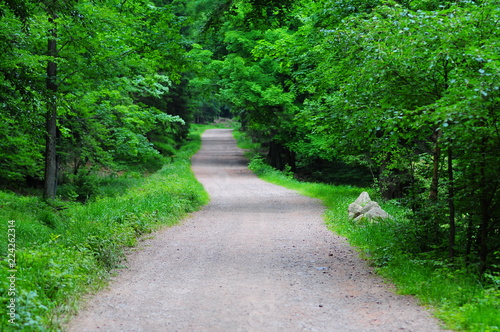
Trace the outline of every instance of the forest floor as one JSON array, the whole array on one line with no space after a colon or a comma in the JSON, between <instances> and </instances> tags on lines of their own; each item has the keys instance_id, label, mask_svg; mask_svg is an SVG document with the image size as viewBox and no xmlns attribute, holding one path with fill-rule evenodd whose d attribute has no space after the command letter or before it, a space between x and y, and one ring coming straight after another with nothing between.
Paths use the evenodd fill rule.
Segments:
<instances>
[{"instance_id":1,"label":"forest floor","mask_svg":"<svg viewBox=\"0 0 500 332\"><path fill-rule=\"evenodd\" d=\"M67 326L68 331L340 331L440 331L439 322L412 297L396 295L392 287L374 273L347 242L327 229L323 220L324 208L319 201L302 196L295 192L260 180L247 169L243 151L237 147L229 129L214 129L204 132L202 149L192 158L192 169L211 197L210 203L178 225L156 233L154 237L142 241L136 250L129 255L126 269L119 270L108 288L89 298L79 314Z\"/></svg>"}]
</instances>

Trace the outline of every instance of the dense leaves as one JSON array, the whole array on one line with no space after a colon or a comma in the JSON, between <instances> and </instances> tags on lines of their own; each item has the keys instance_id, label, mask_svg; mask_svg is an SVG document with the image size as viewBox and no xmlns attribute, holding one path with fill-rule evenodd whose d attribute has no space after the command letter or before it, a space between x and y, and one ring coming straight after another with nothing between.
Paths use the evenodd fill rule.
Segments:
<instances>
[{"instance_id":1,"label":"dense leaves","mask_svg":"<svg viewBox=\"0 0 500 332\"><path fill-rule=\"evenodd\" d=\"M213 52L212 68L219 74L212 79L221 99L229 104L248 132L269 149L268 159L275 167L313 169L327 160L368 167L374 175L382 195L388 199L397 199L409 208L418 234L419 250L441 249L452 258L461 257L483 272L498 264L499 196L500 135L498 129L499 103L499 2L494 0L456 3L436 1L394 2L343 0L300 1L286 7L286 19L271 20L255 15L259 8L253 1L236 2L226 11L216 32L205 32L217 41L217 47L206 44ZM283 13L283 7L273 2L266 2L267 13Z\"/></svg>"},{"instance_id":2,"label":"dense leaves","mask_svg":"<svg viewBox=\"0 0 500 332\"><path fill-rule=\"evenodd\" d=\"M498 266L499 214L500 135L498 127L500 83L500 3L496 0L450 2L438 0L399 1L357 0L277 1L252 0L142 1L0 1L0 105L0 178L10 186L43 179L43 162L49 160L49 137L56 141L57 180L61 183L75 181L95 170L119 169L124 165L146 165L155 170L185 137L190 120L209 121L230 111L239 118L244 129L267 150L267 160L276 168L296 171L298 176L315 176L315 180L333 181L326 171L348 165L372 175L381 195L407 207L415 226L410 232L418 244L411 249L461 261L483 273Z\"/></svg>"},{"instance_id":3,"label":"dense leaves","mask_svg":"<svg viewBox=\"0 0 500 332\"><path fill-rule=\"evenodd\" d=\"M163 162L163 158L150 139L158 138L155 132L161 131L174 139L172 149L184 138L187 132L185 128L190 117L186 109L171 106L171 94L181 82L181 77L189 68L190 64L185 57L186 47L181 30L183 26L182 18L175 15L169 6L158 7L148 1L86 1L50 1L1 2L0 42L4 51L0 56L0 95L2 107L0 115L2 125L0 149L2 168L0 175L2 182L10 186L23 184L26 180L43 178L43 158L47 159L45 123L51 113L56 115L54 132L49 134L56 141L57 182L63 182L67 173L89 172L89 168L119 168L121 163L134 163L158 168Z\"/></svg>"},{"instance_id":4,"label":"dense leaves","mask_svg":"<svg viewBox=\"0 0 500 332\"><path fill-rule=\"evenodd\" d=\"M500 0L456 1L432 0L305 0L289 1L261 0L71 0L0 0L0 184L5 188L22 192L25 187L40 187L45 181L45 197L86 201L98 190L96 174L119 174L122 170L155 171L177 154L176 147L186 138L190 121L209 122L222 115L238 117L243 129L265 150L267 161L276 168L318 181L357 184L370 177L381 197L395 201L407 213L393 222L401 239L397 249L409 257L476 272L496 282L500 264L500 83Z\"/></svg>"}]
</instances>

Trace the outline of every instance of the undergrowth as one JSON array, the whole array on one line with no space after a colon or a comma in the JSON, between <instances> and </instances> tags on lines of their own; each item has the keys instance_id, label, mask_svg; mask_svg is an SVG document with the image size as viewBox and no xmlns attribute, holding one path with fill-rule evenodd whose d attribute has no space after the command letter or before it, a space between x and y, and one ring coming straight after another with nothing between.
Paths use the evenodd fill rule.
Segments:
<instances>
[{"instance_id":1,"label":"undergrowth","mask_svg":"<svg viewBox=\"0 0 500 332\"><path fill-rule=\"evenodd\" d=\"M104 285L113 269L123 267L126 247L133 247L141 236L161 227L173 225L188 213L194 211L208 201L208 195L191 172L189 158L200 148L200 134L204 128L198 125L187 142L175 154L172 161L148 177L127 174L102 179L99 194L87 203L59 200L47 202L35 196L23 196L10 192L0 192L0 210L1 230L0 247L2 255L0 262L0 331L59 331L66 319L76 311L79 299L85 293L94 291ZM15 264L12 259L15 253Z\"/></svg>"},{"instance_id":2,"label":"undergrowth","mask_svg":"<svg viewBox=\"0 0 500 332\"><path fill-rule=\"evenodd\" d=\"M350 186L337 186L326 184L301 182L295 179L290 172L280 172L267 165L262 157L257 154L258 147L251 145L243 134L239 133L234 136L245 143L239 146L245 148L252 147L249 168L261 178L269 182L295 190L305 195L322 200L326 207L325 218L326 224L332 231L347 238L358 250L361 256L369 261L379 274L395 284L400 294L412 295L418 298L422 305L429 306L437 317L450 329L462 331L500 331L500 276L495 274L477 275L474 271L470 271L458 262L451 263L415 250L415 226L406 218L407 212L397 201L382 202L373 189ZM359 195L363 191L369 192L393 218L379 223L356 223L349 219L347 211L348 207Z\"/></svg>"}]
</instances>

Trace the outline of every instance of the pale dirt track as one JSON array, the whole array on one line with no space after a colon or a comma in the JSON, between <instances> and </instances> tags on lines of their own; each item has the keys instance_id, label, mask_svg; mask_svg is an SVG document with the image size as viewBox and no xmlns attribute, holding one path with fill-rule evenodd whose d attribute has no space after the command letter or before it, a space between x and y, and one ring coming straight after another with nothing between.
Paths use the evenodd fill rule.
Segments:
<instances>
[{"instance_id":1,"label":"pale dirt track","mask_svg":"<svg viewBox=\"0 0 500 332\"><path fill-rule=\"evenodd\" d=\"M129 257L129 268L119 272L108 288L90 299L84 310L68 325L68 331L346 331L440 331L437 321L411 298L395 295L381 279L376 277L345 240L327 231L322 218L323 208L319 201L304 197L292 191L261 181L248 171L241 150L236 147L230 130L209 130L203 136L203 147L192 159L194 172L211 196L211 202L200 211L193 214L181 224L155 234L155 238L141 243L142 249Z\"/></svg>"}]
</instances>

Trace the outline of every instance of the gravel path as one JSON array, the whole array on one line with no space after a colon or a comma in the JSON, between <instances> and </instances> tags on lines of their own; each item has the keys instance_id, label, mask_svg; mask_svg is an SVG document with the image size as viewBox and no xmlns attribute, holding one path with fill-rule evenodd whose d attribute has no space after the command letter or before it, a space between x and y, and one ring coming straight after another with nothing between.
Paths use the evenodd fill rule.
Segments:
<instances>
[{"instance_id":1,"label":"gravel path","mask_svg":"<svg viewBox=\"0 0 500 332\"><path fill-rule=\"evenodd\" d=\"M200 211L193 214L181 224L157 233L154 238L141 243L142 249L129 256L129 268L119 272L108 288L90 299L82 312L69 323L68 331L345 331L440 331L438 322L411 298L395 295L385 283L371 271L344 239L327 231L322 218L323 208L320 202L300 195L292 191L262 181L248 171L241 150L237 148L230 130L218 129L204 132L202 149L192 158L193 170L211 196L211 202Z\"/></svg>"}]
</instances>

